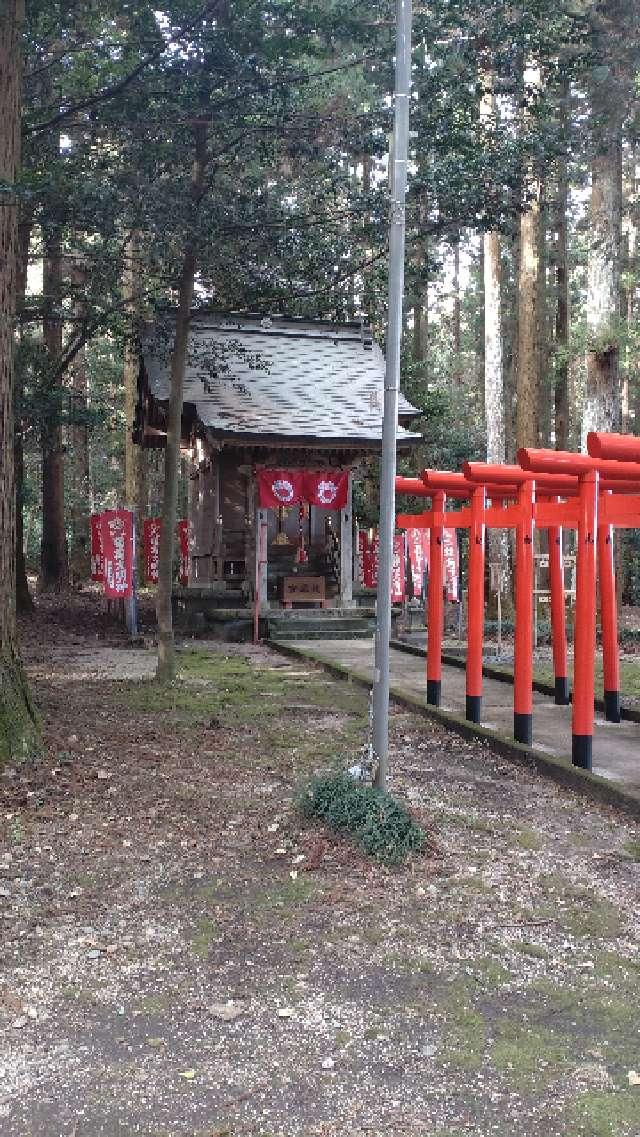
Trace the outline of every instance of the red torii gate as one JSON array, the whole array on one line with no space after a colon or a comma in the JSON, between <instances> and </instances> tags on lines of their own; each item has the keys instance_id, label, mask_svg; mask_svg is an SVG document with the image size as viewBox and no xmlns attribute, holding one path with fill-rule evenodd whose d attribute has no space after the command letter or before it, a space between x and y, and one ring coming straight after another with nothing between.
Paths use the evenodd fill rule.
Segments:
<instances>
[{"instance_id":1,"label":"red torii gate","mask_svg":"<svg viewBox=\"0 0 640 1137\"><path fill-rule=\"evenodd\" d=\"M532 742L533 635L531 600L533 589L533 526L549 529L549 553L552 633L556 703L568 702L568 686L562 555L562 527L578 528L578 569L572 736L572 760L578 765L591 769L595 648L595 538L596 530L600 569L606 716L612 721L620 720L619 663L611 525L640 526L640 498L617 496L640 488L640 466L555 452L530 450L518 455L521 466L494 466L478 463L465 463L464 474L424 471L421 479L397 478L396 492L432 497L432 510L426 514L398 516L398 527L429 527L431 544L427 660L427 701L438 706L441 698L441 660L443 615L442 530L445 526L469 529L466 715L470 721L481 721L484 608L484 546L485 526L516 529L516 630L514 660L514 736L519 742ZM446 495L470 500L470 507L457 512L445 513ZM598 466L594 492L584 488L593 480L585 475ZM593 517L585 507L589 492L596 502ZM600 525L596 525L599 488L602 492ZM583 547L588 548L591 533L592 568ZM636 452L640 459L640 440L636 440ZM515 504L504 507L509 499L517 499ZM590 660L590 682L586 680Z\"/></svg>"},{"instance_id":2,"label":"red torii gate","mask_svg":"<svg viewBox=\"0 0 640 1137\"><path fill-rule=\"evenodd\" d=\"M444 526L469 529L468 600L466 690L466 718L474 722L481 722L484 612L485 528L515 528L517 536L516 594L525 617L518 625L514 672L514 736L518 741L530 742L532 729L532 653L533 631L531 607L524 604L524 597L531 594L533 587L533 478L517 466L488 466L478 463L466 463L463 474L424 471L421 479L397 479L397 492L432 496L432 512L419 515L399 515L398 527L429 527L431 543L427 657L427 701L439 706L441 695L442 596L442 564L441 533ZM559 567L554 564L552 575L552 613L557 703L568 702L568 688L561 551L558 546ZM540 489L554 495L575 493L575 479L556 476L540 480ZM470 499L470 508L443 514L445 491L451 496ZM516 505L506 506L506 501L517 499ZM493 507L487 508L487 498L491 499Z\"/></svg>"},{"instance_id":3,"label":"red torii gate","mask_svg":"<svg viewBox=\"0 0 640 1137\"><path fill-rule=\"evenodd\" d=\"M569 452L526 448L519 451L517 456L521 466L537 476L558 473L574 475L578 483L576 588L576 610L574 634L574 671L572 721L572 762L585 769L592 769L592 747L594 716L595 680L597 553L600 566L600 574L605 712L610 721L620 721L620 685L612 527L640 527L640 465L629 461L608 460Z\"/></svg>"}]
</instances>

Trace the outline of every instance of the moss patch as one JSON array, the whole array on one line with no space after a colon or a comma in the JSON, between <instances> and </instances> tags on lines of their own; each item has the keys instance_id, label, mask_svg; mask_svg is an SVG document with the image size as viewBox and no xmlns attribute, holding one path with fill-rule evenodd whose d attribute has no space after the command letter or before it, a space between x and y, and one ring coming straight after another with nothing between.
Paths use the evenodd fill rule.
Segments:
<instances>
[{"instance_id":1,"label":"moss patch","mask_svg":"<svg viewBox=\"0 0 640 1137\"><path fill-rule=\"evenodd\" d=\"M587 1092L566 1112L567 1133L571 1133L572 1137L636 1137L640 1123L640 1094L637 1089L631 1088L623 1090L610 1092Z\"/></svg>"},{"instance_id":2,"label":"moss patch","mask_svg":"<svg viewBox=\"0 0 640 1137\"><path fill-rule=\"evenodd\" d=\"M623 852L629 859L640 862L640 841L628 841L623 846Z\"/></svg>"},{"instance_id":3,"label":"moss patch","mask_svg":"<svg viewBox=\"0 0 640 1137\"><path fill-rule=\"evenodd\" d=\"M454 1004L446 1018L446 1038L443 1058L448 1066L470 1073L478 1071L482 1065L486 1048L486 1033L484 1017L481 1012L463 999L459 1001L454 1000Z\"/></svg>"},{"instance_id":4,"label":"moss patch","mask_svg":"<svg viewBox=\"0 0 640 1137\"><path fill-rule=\"evenodd\" d=\"M513 1086L524 1091L530 1090L558 1076L571 1062L571 1041L550 1030L507 1021L499 1025L491 1051L492 1063Z\"/></svg>"},{"instance_id":5,"label":"moss patch","mask_svg":"<svg viewBox=\"0 0 640 1137\"><path fill-rule=\"evenodd\" d=\"M537 851L541 849L543 845L542 837L534 830L528 827L524 827L519 832L516 839L519 846L524 849L532 851Z\"/></svg>"},{"instance_id":6,"label":"moss patch","mask_svg":"<svg viewBox=\"0 0 640 1137\"><path fill-rule=\"evenodd\" d=\"M0 763L10 760L18 761L39 755L42 751L41 728L39 717L29 691L25 674L20 661L11 651L5 651L0 656Z\"/></svg>"}]
</instances>

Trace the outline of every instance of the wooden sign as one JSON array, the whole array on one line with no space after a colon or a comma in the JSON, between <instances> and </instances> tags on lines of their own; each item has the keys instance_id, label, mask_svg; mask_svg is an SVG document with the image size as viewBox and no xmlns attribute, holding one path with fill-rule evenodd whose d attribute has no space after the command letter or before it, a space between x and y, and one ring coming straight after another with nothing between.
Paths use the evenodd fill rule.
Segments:
<instances>
[{"instance_id":1,"label":"wooden sign","mask_svg":"<svg viewBox=\"0 0 640 1137\"><path fill-rule=\"evenodd\" d=\"M324 577L299 575L283 578L283 606L290 609L293 603L319 603L323 608L325 604L325 582Z\"/></svg>"}]
</instances>

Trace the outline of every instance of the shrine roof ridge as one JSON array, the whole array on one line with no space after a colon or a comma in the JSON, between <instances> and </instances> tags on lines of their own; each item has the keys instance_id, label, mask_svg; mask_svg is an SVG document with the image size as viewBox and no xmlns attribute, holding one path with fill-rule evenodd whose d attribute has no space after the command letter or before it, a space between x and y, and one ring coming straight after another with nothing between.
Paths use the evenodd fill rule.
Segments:
<instances>
[{"instance_id":1,"label":"shrine roof ridge","mask_svg":"<svg viewBox=\"0 0 640 1137\"><path fill-rule=\"evenodd\" d=\"M184 391L184 403L191 405L203 426L217 437L339 440L363 445L380 444L381 437L385 363L382 353L365 323L348 323L292 317L196 310L192 315ZM148 328L142 343L142 363L151 396L161 403L168 398L170 385L170 360L175 310L164 311L156 324ZM421 438L402 427L420 413L400 394L398 444L405 447Z\"/></svg>"}]
</instances>

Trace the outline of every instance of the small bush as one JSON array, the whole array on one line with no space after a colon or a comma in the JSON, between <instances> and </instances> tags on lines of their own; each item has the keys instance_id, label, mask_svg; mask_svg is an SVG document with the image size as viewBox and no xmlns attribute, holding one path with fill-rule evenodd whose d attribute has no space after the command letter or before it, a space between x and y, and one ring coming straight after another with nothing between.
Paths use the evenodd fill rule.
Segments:
<instances>
[{"instance_id":1,"label":"small bush","mask_svg":"<svg viewBox=\"0 0 640 1137\"><path fill-rule=\"evenodd\" d=\"M313 778L301 798L301 809L305 817L318 819L337 831L349 834L363 851L385 864L391 865L401 863L413 852L420 850L425 842L425 834L411 816L407 809L386 792L355 782L348 773L340 772L335 774Z\"/></svg>"}]
</instances>

